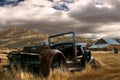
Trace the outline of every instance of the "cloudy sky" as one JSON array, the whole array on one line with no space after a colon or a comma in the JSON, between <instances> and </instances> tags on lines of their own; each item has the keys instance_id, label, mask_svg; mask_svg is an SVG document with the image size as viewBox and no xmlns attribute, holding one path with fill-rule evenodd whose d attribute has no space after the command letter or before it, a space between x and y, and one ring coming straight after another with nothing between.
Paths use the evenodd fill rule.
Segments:
<instances>
[{"instance_id":1,"label":"cloudy sky","mask_svg":"<svg viewBox=\"0 0 120 80\"><path fill-rule=\"evenodd\" d=\"M120 39L120 0L22 0L17 4L13 5L9 4L6 4L6 2L1 2L5 0L0 0L0 9L0 30L2 31L9 28L14 27L23 27L29 29L33 29L40 32L48 33L52 33L52 34L69 31L73 31L79 35L82 36L88 37L95 36L95 35L98 37L119 37ZM13 3L17 0L6 0L7 1L13 1Z\"/></svg>"}]
</instances>

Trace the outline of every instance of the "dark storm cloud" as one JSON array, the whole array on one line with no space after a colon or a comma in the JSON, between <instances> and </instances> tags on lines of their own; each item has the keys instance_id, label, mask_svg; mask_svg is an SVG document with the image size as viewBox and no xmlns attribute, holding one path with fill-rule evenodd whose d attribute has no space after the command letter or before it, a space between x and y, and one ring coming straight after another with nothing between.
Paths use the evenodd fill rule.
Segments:
<instances>
[{"instance_id":1,"label":"dark storm cloud","mask_svg":"<svg viewBox=\"0 0 120 80\"><path fill-rule=\"evenodd\" d=\"M112 3L113 7L111 8L104 7L100 8L94 6L97 4L93 3L90 3L86 6L82 7L82 9L81 11L78 7L78 9L71 12L70 12L69 16L75 19L83 22L92 23L104 23L102 24L107 23L116 22L120 22L120 1L116 1L118 0L115 1ZM103 4L104 6L104 3Z\"/></svg>"},{"instance_id":2,"label":"dark storm cloud","mask_svg":"<svg viewBox=\"0 0 120 80\"><path fill-rule=\"evenodd\" d=\"M3 25L1 25L7 28L14 27L15 26L19 26L24 28L33 29L37 30L41 32L54 33L65 31L70 31L72 27L71 28L69 27L75 23L72 21L61 21L63 20L59 21L61 20L55 21L50 21L45 19L44 21L43 19L41 20L37 21L39 20L30 21L32 20L28 21L21 21L19 20L14 23L11 22L11 26L9 21L9 24ZM21 24L15 24L19 22Z\"/></svg>"},{"instance_id":3,"label":"dark storm cloud","mask_svg":"<svg viewBox=\"0 0 120 80\"><path fill-rule=\"evenodd\" d=\"M17 20L13 21L15 20L7 22L7 24L5 25L1 25L8 29L9 28L18 26L19 28L19 26L24 28L36 30L40 32L55 33L57 33L69 31L73 31L79 34L79 33L83 34L81 33L97 33L97 30L99 25L95 25L93 24L91 25L92 24L85 25L87 24L83 25L80 25L82 24L75 22L77 21L69 20L71 21L61 20L51 21L48 19L49 20L45 19L40 20L38 21L39 20L30 21L32 20L28 21L22 20Z\"/></svg>"},{"instance_id":4,"label":"dark storm cloud","mask_svg":"<svg viewBox=\"0 0 120 80\"><path fill-rule=\"evenodd\" d=\"M84 25L75 29L76 32L79 33L99 33L101 31L98 31L98 27L100 27L98 25L94 25L88 24L90 25Z\"/></svg>"},{"instance_id":5,"label":"dark storm cloud","mask_svg":"<svg viewBox=\"0 0 120 80\"><path fill-rule=\"evenodd\" d=\"M24 2L19 5L15 7L0 7L0 16L1 20L0 25L0 30L7 29L13 27L21 27L29 29L36 30L40 32L49 33L57 33L69 31L73 31L77 33L82 35L83 34L91 35L96 34L103 36L104 34L104 33L108 32L110 33L109 35L115 36L112 34L116 34L117 37L120 33L118 30L120 30L120 27L118 27L120 18L120 1L116 0L105 0L109 5L109 3L114 7L110 8L104 7L101 8L95 7L95 3L90 2L88 2L93 0L81 0L75 0L77 1L73 3L69 3L68 6L70 7L70 11L66 12L62 11L54 10L52 7L53 4L50 1L46 0L25 0ZM42 7L30 6L32 5L36 5L40 6L41 5L45 5ZM82 3L83 2L87 4L86 5L82 5ZM107 35L106 33L105 35ZM22 5L24 6L21 6ZM115 32L117 33L114 33Z\"/></svg>"}]
</instances>

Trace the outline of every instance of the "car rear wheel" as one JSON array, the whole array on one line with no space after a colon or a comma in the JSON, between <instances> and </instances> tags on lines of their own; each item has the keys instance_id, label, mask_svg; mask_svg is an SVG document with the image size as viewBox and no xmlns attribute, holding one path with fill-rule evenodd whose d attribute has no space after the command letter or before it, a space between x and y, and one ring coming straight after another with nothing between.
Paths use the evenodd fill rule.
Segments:
<instances>
[{"instance_id":1,"label":"car rear wheel","mask_svg":"<svg viewBox=\"0 0 120 80\"><path fill-rule=\"evenodd\" d=\"M60 68L61 69L65 69L66 67L66 63L64 59L61 55L57 54L58 55L55 55L52 61L51 68L54 69Z\"/></svg>"}]
</instances>

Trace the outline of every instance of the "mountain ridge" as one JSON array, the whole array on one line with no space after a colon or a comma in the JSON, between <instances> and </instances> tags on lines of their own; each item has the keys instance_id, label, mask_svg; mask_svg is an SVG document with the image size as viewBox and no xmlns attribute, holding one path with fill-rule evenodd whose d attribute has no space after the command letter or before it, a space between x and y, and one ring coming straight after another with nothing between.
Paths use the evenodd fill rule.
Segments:
<instances>
[{"instance_id":1,"label":"mountain ridge","mask_svg":"<svg viewBox=\"0 0 120 80\"><path fill-rule=\"evenodd\" d=\"M33 30L29 30L25 28L18 27L15 27L11 28L7 30L0 32L0 48L4 48L2 47L7 48L5 47L10 48L22 48L22 47L30 45L35 44L41 43L42 41L46 41L49 35L49 34L37 32Z\"/></svg>"}]
</instances>

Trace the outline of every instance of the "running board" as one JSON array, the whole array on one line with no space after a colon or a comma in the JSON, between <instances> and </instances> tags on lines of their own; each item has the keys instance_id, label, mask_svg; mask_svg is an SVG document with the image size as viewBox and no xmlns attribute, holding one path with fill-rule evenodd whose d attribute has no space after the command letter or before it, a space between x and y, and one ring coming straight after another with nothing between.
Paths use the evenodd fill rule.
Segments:
<instances>
[{"instance_id":1,"label":"running board","mask_svg":"<svg viewBox=\"0 0 120 80\"><path fill-rule=\"evenodd\" d=\"M67 69L71 72L78 71L84 69L82 67L78 68L76 68L72 67L74 68L69 68Z\"/></svg>"}]
</instances>

